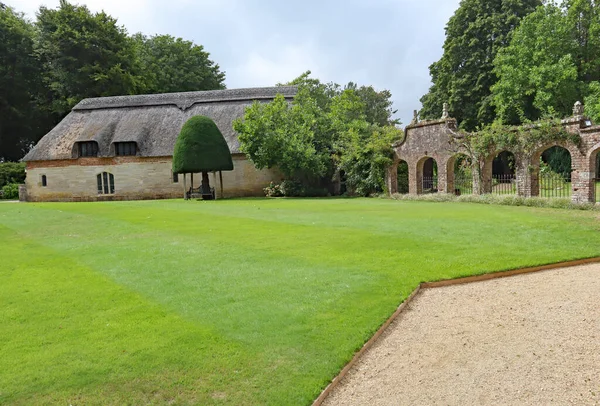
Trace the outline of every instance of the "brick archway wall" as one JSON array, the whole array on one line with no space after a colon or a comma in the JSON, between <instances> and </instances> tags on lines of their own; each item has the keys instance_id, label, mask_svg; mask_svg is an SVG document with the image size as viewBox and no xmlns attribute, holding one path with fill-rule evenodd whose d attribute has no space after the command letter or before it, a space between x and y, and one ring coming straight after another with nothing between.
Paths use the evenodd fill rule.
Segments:
<instances>
[{"instance_id":1,"label":"brick archway wall","mask_svg":"<svg viewBox=\"0 0 600 406\"><path fill-rule=\"evenodd\" d=\"M589 192L587 196L591 202L600 202L600 196L597 190L596 186L596 182L600 182L600 169L597 161L600 154L600 143L599 143L591 147L587 154L588 170L589 188ZM582 182L585 180L581 178Z\"/></svg>"},{"instance_id":2,"label":"brick archway wall","mask_svg":"<svg viewBox=\"0 0 600 406\"><path fill-rule=\"evenodd\" d=\"M429 156L426 156L421 158L416 162L415 169L416 190L416 194L423 194L423 182L424 170L425 162L432 158L435 163L435 159ZM409 175L410 173L410 165L409 167ZM439 164L438 166L438 172L439 170ZM439 171L438 174L439 177ZM409 177L410 180L410 174Z\"/></svg>"},{"instance_id":3,"label":"brick archway wall","mask_svg":"<svg viewBox=\"0 0 600 406\"><path fill-rule=\"evenodd\" d=\"M394 145L396 157L393 167L388 172L388 185L391 192L397 191L397 164L401 158L409 164L409 193L414 194L422 193L422 168L419 164L426 157L434 158L438 165L438 191L453 193L455 184L453 169L455 156L459 153L470 155L461 141L466 135L457 130L457 121L448 117L439 120L415 122L406 127L404 140ZM533 153L516 150L506 150L514 155L517 192L521 197L539 196L539 156L547 149L553 146L562 146L570 152L572 160L572 200L578 202L593 201L593 180L596 175L592 160L600 151L600 126L593 126L582 115L564 119L561 125L567 131L580 136L581 142L577 145L561 142L554 142L539 146ZM493 159L505 149L498 150L482 159L473 163L473 193L492 193Z\"/></svg>"},{"instance_id":4,"label":"brick archway wall","mask_svg":"<svg viewBox=\"0 0 600 406\"><path fill-rule=\"evenodd\" d=\"M550 148L557 146L565 149L570 153L572 165L571 180L572 196L573 200L580 201L584 194L589 194L589 184L582 183L582 178L581 173L585 171L585 164L587 160L585 156L573 143L551 142L538 147L531 155L529 159L523 160L520 165L517 165L517 175L518 183L521 188L520 191L524 196L529 197L540 196L540 158L543 153Z\"/></svg>"}]
</instances>

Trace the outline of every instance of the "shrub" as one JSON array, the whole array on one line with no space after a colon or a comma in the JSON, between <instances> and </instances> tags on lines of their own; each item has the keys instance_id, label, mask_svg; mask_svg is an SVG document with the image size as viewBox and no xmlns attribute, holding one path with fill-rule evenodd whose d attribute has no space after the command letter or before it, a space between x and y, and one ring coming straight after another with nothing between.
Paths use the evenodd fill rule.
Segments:
<instances>
[{"instance_id":1,"label":"shrub","mask_svg":"<svg viewBox=\"0 0 600 406\"><path fill-rule=\"evenodd\" d=\"M304 186L300 181L285 180L280 184L278 185L271 182L269 186L263 189L264 192L267 197L325 197L329 195L328 189L318 187Z\"/></svg>"},{"instance_id":2,"label":"shrub","mask_svg":"<svg viewBox=\"0 0 600 406\"><path fill-rule=\"evenodd\" d=\"M396 200L413 201L442 202L463 202L485 204L534 207L564 209L587 210L600 210L600 206L593 203L576 203L567 198L545 199L547 198L533 197L527 198L515 195L495 195L491 194L479 195L464 195L458 196L443 193L420 195L408 195L396 193L392 195L392 199Z\"/></svg>"},{"instance_id":3,"label":"shrub","mask_svg":"<svg viewBox=\"0 0 600 406\"><path fill-rule=\"evenodd\" d=\"M229 171L233 170L233 163L229 148L227 143L219 129L212 119L204 116L193 116L184 124L176 141L174 149L172 165L173 173L194 173L218 171Z\"/></svg>"},{"instance_id":4,"label":"shrub","mask_svg":"<svg viewBox=\"0 0 600 406\"><path fill-rule=\"evenodd\" d=\"M285 197L300 197L305 196L305 188L301 182L290 180L285 180L280 184L281 191Z\"/></svg>"},{"instance_id":5,"label":"shrub","mask_svg":"<svg viewBox=\"0 0 600 406\"><path fill-rule=\"evenodd\" d=\"M7 185L12 183L19 184L24 183L26 175L24 163L9 162L0 163L0 189Z\"/></svg>"},{"instance_id":6,"label":"shrub","mask_svg":"<svg viewBox=\"0 0 600 406\"><path fill-rule=\"evenodd\" d=\"M325 188L313 187L306 187L304 192L303 197L325 197L330 196L330 195L329 191Z\"/></svg>"},{"instance_id":7,"label":"shrub","mask_svg":"<svg viewBox=\"0 0 600 406\"><path fill-rule=\"evenodd\" d=\"M284 195L281 190L281 189L280 185L275 184L272 182L269 183L271 184L263 189L263 190L267 198L268 197L283 197Z\"/></svg>"},{"instance_id":8,"label":"shrub","mask_svg":"<svg viewBox=\"0 0 600 406\"><path fill-rule=\"evenodd\" d=\"M5 199L18 199L19 197L19 184L15 183L9 183L11 184L7 184L2 187L2 198Z\"/></svg>"}]
</instances>

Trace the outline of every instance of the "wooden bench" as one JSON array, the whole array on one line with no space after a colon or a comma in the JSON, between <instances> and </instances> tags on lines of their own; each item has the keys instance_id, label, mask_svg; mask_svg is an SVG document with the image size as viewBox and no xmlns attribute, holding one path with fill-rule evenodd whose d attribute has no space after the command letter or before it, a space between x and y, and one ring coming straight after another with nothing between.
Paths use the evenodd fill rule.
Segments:
<instances>
[{"instance_id":1,"label":"wooden bench","mask_svg":"<svg viewBox=\"0 0 600 406\"><path fill-rule=\"evenodd\" d=\"M190 188L186 194L188 199L196 198L200 198L204 200L215 200L216 196L214 187L206 187L201 186L197 188Z\"/></svg>"}]
</instances>

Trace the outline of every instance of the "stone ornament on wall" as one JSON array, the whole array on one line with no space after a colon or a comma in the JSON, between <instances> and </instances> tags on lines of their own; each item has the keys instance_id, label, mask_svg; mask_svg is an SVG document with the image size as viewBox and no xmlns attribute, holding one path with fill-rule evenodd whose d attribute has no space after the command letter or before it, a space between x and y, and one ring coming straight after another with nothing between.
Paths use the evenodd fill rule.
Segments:
<instances>
[{"instance_id":1,"label":"stone ornament on wall","mask_svg":"<svg viewBox=\"0 0 600 406\"><path fill-rule=\"evenodd\" d=\"M584 105L579 101L578 101L574 104L573 111L573 115L574 117L583 116L584 112Z\"/></svg>"},{"instance_id":2,"label":"stone ornament on wall","mask_svg":"<svg viewBox=\"0 0 600 406\"><path fill-rule=\"evenodd\" d=\"M441 118L443 119L447 119L449 118L448 103L443 103L443 113Z\"/></svg>"},{"instance_id":3,"label":"stone ornament on wall","mask_svg":"<svg viewBox=\"0 0 600 406\"><path fill-rule=\"evenodd\" d=\"M418 111L416 110L414 110L413 113L413 118L410 124L410 125L414 125L418 123L419 121L418 115Z\"/></svg>"}]
</instances>

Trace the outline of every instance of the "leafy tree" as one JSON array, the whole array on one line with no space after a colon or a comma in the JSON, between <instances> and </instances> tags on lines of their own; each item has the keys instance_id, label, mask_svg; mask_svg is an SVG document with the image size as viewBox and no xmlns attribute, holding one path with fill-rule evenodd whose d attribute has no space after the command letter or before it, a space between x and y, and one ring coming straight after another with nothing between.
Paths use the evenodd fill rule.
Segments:
<instances>
[{"instance_id":1,"label":"leafy tree","mask_svg":"<svg viewBox=\"0 0 600 406\"><path fill-rule=\"evenodd\" d=\"M345 88L348 89L354 90L356 94L365 105L365 118L369 123L381 126L394 125L399 125L400 121L392 116L398 112L392 108L393 103L391 99L392 96L390 90L377 91L371 86L364 86L358 87L355 83L351 82Z\"/></svg>"},{"instance_id":2,"label":"leafy tree","mask_svg":"<svg viewBox=\"0 0 600 406\"><path fill-rule=\"evenodd\" d=\"M512 31L519 25L520 20L541 4L541 0L463 0L459 8L446 26L446 39L444 45L444 53L441 59L430 66L430 72L433 84L429 91L421 100L423 107L420 113L421 117L428 119L440 118L442 111L442 103L448 102L451 115L459 121L464 129L471 131L476 129L479 125L492 122L495 117L490 88L498 81L493 70L493 61L498 51L509 43Z\"/></svg>"},{"instance_id":3,"label":"leafy tree","mask_svg":"<svg viewBox=\"0 0 600 406\"><path fill-rule=\"evenodd\" d=\"M585 114L591 118L595 122L600 122L600 82L595 81L589 84L589 93L585 99Z\"/></svg>"},{"instance_id":4,"label":"leafy tree","mask_svg":"<svg viewBox=\"0 0 600 406\"><path fill-rule=\"evenodd\" d=\"M161 93L206 90L224 89L225 74L221 72L218 64L209 59L209 55L201 45L196 45L192 42L166 35L159 35L148 37L138 33L133 37L136 47L136 52L139 65L141 80L141 93Z\"/></svg>"},{"instance_id":5,"label":"leafy tree","mask_svg":"<svg viewBox=\"0 0 600 406\"><path fill-rule=\"evenodd\" d=\"M44 129L39 127L44 121L40 115L34 100L41 90L40 73L39 66L33 52L34 40L34 28L21 14L6 6L2 5L0 9L0 160L15 161L21 158L32 143L36 141Z\"/></svg>"},{"instance_id":6,"label":"leafy tree","mask_svg":"<svg viewBox=\"0 0 600 406\"><path fill-rule=\"evenodd\" d=\"M392 143L402 138L402 131L394 126L370 126L363 132L353 129L343 134L344 140L344 149L340 157L338 166L345 174L347 187L360 195L366 196L372 193L385 191L385 184L386 170L392 164L393 158Z\"/></svg>"},{"instance_id":7,"label":"leafy tree","mask_svg":"<svg viewBox=\"0 0 600 406\"><path fill-rule=\"evenodd\" d=\"M234 121L234 128L239 135L241 149L258 169L278 167L288 179L295 180L311 186L330 182L335 172L343 167L350 181L349 185L364 194L383 189L383 162L391 157L392 149L389 135L398 133L394 126L383 127L369 121L368 117L378 117L388 124L392 112L388 110L391 103L379 103L381 115L372 114L377 108L370 110L356 87L351 86L343 90L336 83L325 84L314 78L307 72L290 83L299 86L298 93L290 104L281 94L271 103L255 103L246 110L244 118Z\"/></svg>"},{"instance_id":8,"label":"leafy tree","mask_svg":"<svg viewBox=\"0 0 600 406\"><path fill-rule=\"evenodd\" d=\"M4 199L17 199L19 196L19 188L18 184L13 183L3 186L0 190L2 191L1 196Z\"/></svg>"},{"instance_id":9,"label":"leafy tree","mask_svg":"<svg viewBox=\"0 0 600 406\"><path fill-rule=\"evenodd\" d=\"M546 115L564 115L570 113L574 102L580 95L576 62L573 57L576 47L571 35L571 31L566 22L565 14L561 8L553 4L548 4L526 17L520 26L514 33L511 44L499 52L495 62L495 72L500 78L493 88L494 100L500 120L510 124L515 124L528 120L535 120Z\"/></svg>"},{"instance_id":10,"label":"leafy tree","mask_svg":"<svg viewBox=\"0 0 600 406\"><path fill-rule=\"evenodd\" d=\"M497 84L493 87L494 103L497 107L499 120L509 123L514 123L538 119L544 116L570 116L573 103L594 92L593 81L600 79L600 6L595 0L566 0L560 6L553 2L549 2L525 18L515 32L509 46L500 51L495 61L495 71L499 78Z\"/></svg>"},{"instance_id":11,"label":"leafy tree","mask_svg":"<svg viewBox=\"0 0 600 406\"><path fill-rule=\"evenodd\" d=\"M26 175L24 163L8 162L0 163L0 188L1 188L8 184L20 184L24 183Z\"/></svg>"},{"instance_id":12,"label":"leafy tree","mask_svg":"<svg viewBox=\"0 0 600 406\"><path fill-rule=\"evenodd\" d=\"M600 3L596 0L564 0L563 7L566 11L566 24L569 28L570 32L570 38L574 39L576 47L573 51L573 55L578 71L578 77L583 81L587 83L594 81L600 80Z\"/></svg>"},{"instance_id":13,"label":"leafy tree","mask_svg":"<svg viewBox=\"0 0 600 406\"><path fill-rule=\"evenodd\" d=\"M139 85L135 72L136 64L133 42L129 38L125 29L117 24L117 20L103 12L93 14L86 6L78 6L71 4L66 0L61 0L58 9L49 9L43 6L39 10L36 24L39 34L36 50L44 71L44 79L49 89L47 101L50 111L60 119L80 100L87 97L94 97L131 94L135 93Z\"/></svg>"},{"instance_id":14,"label":"leafy tree","mask_svg":"<svg viewBox=\"0 0 600 406\"><path fill-rule=\"evenodd\" d=\"M288 179L308 181L313 183L327 174L331 159L329 146L325 141L328 136L319 132L319 124L323 122L323 117L317 117L312 106L305 103L302 98L290 104L282 95L278 95L271 103L265 103L255 102L251 107L247 108L243 120L235 120L234 125L235 131L239 134L240 148L245 153L258 169L278 167ZM308 96L304 95L304 100L308 99L312 101ZM307 93L307 89L301 92Z\"/></svg>"}]
</instances>

